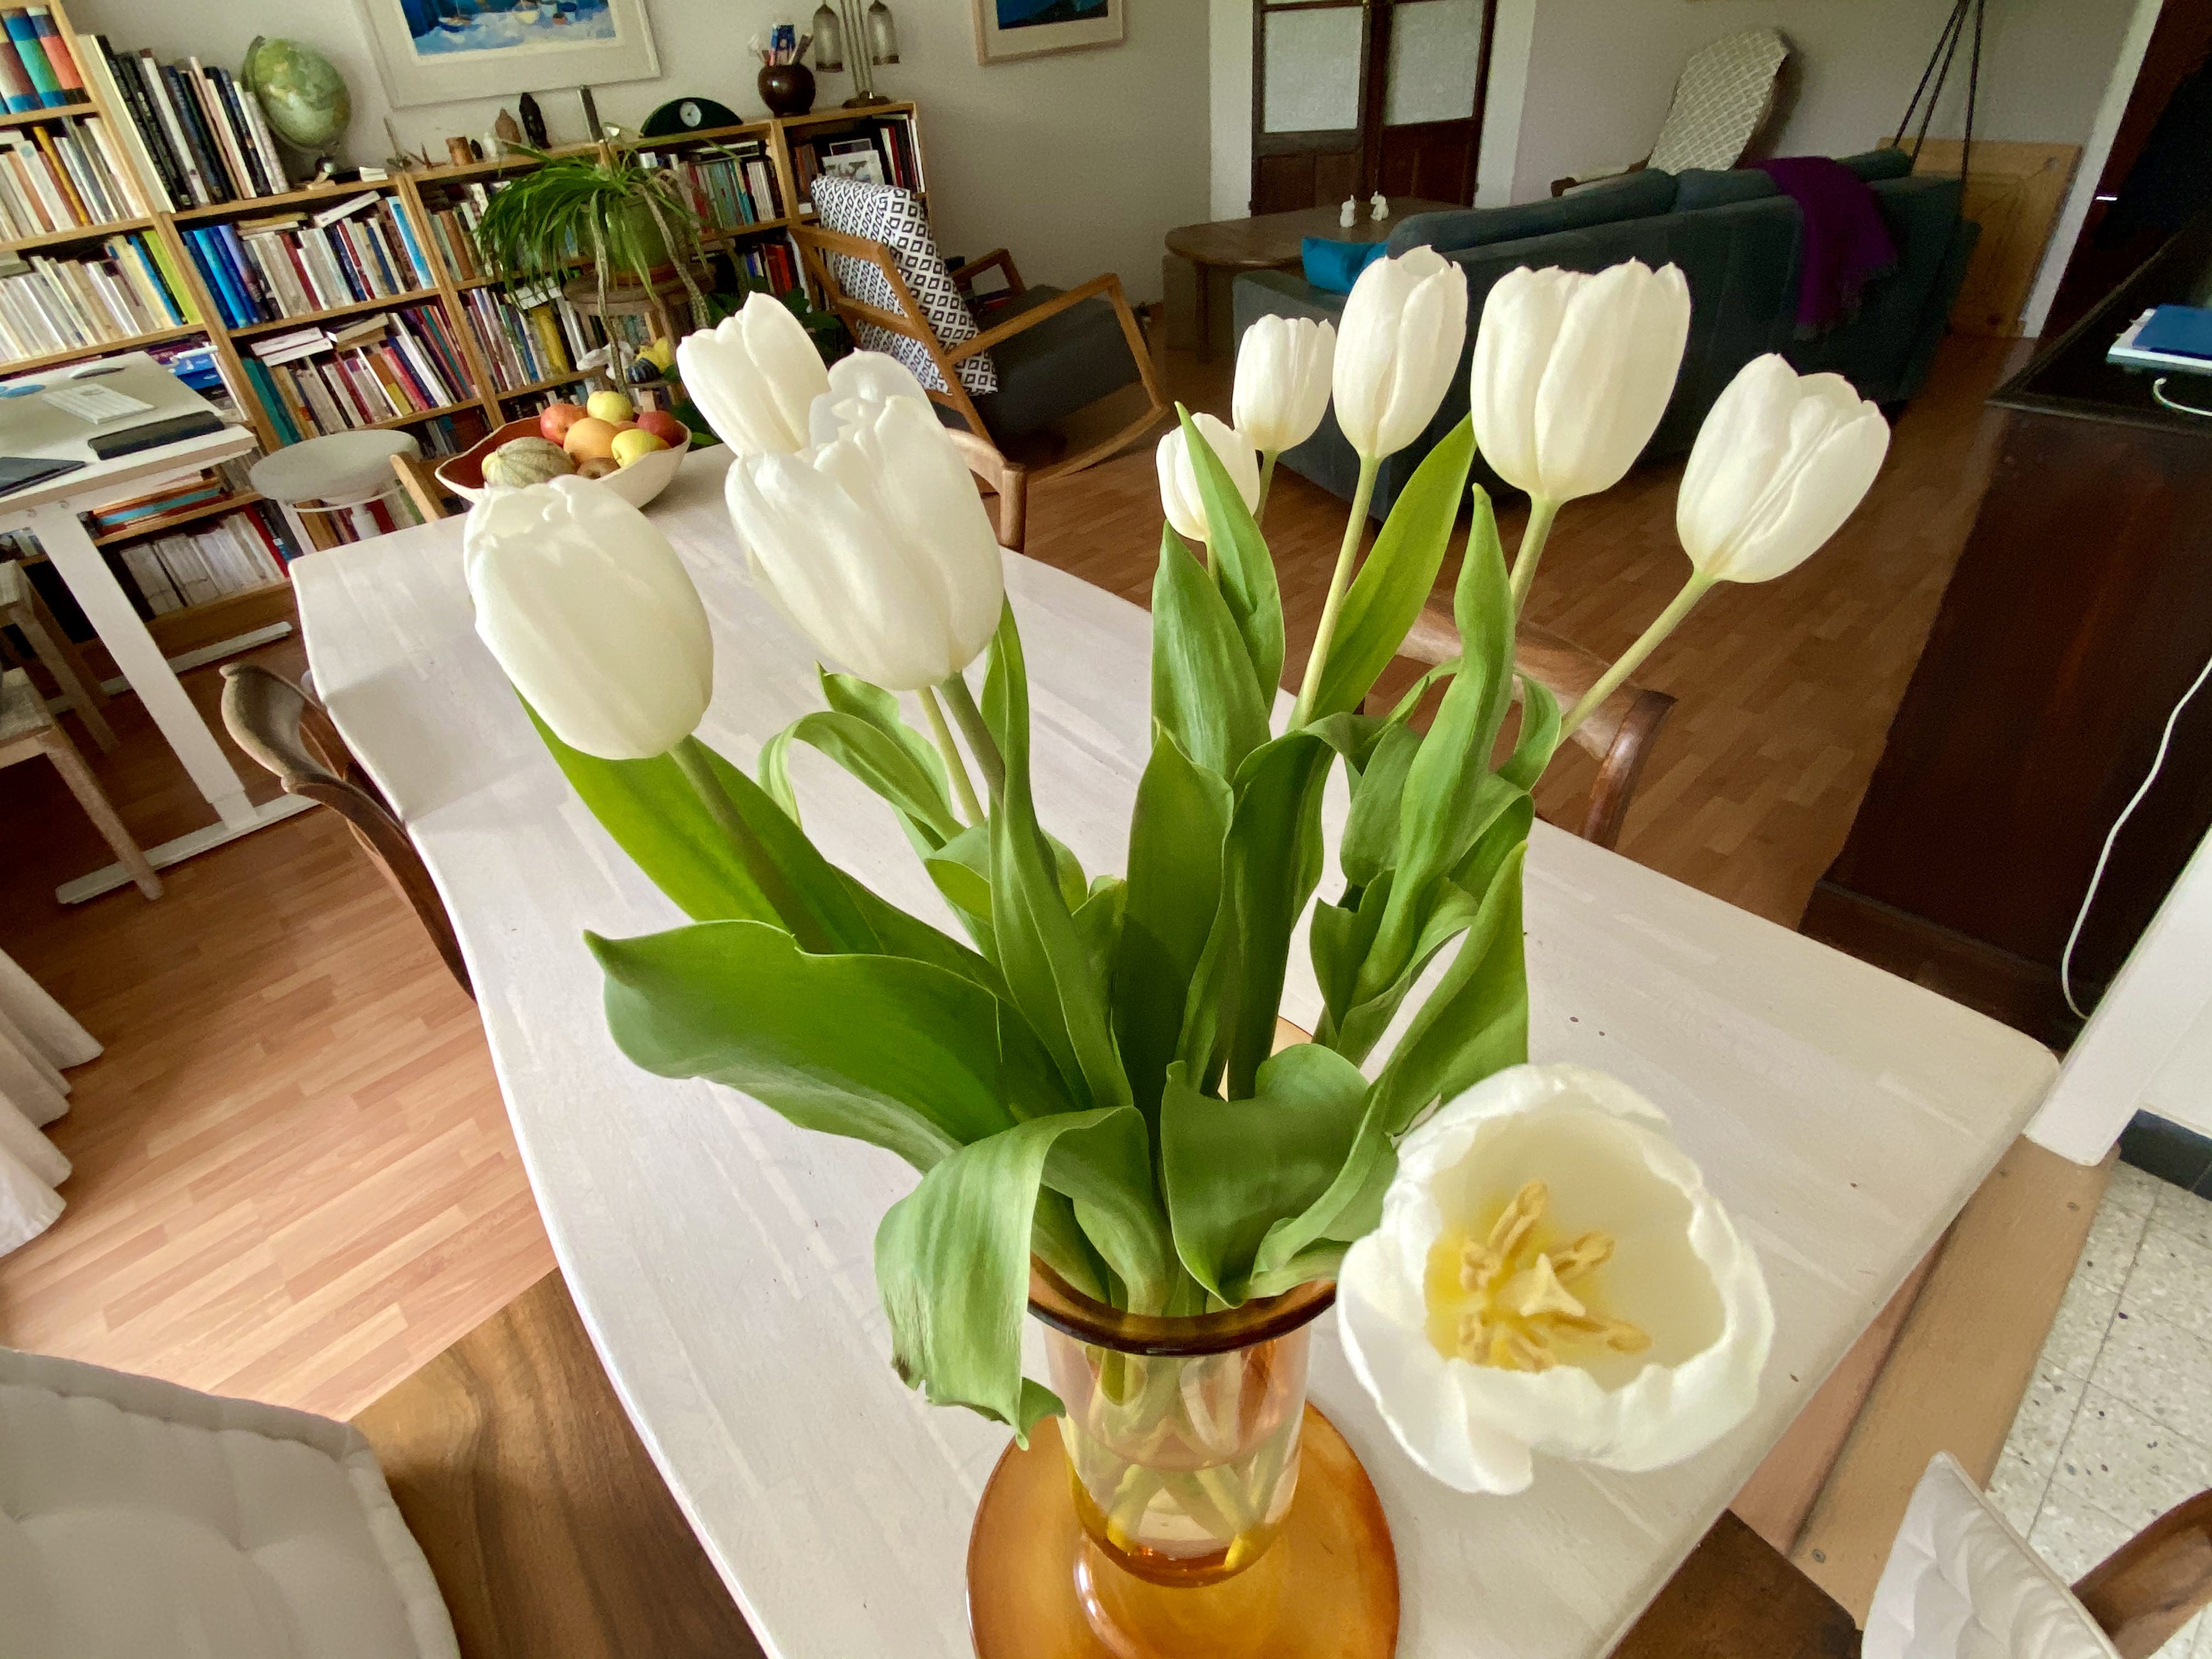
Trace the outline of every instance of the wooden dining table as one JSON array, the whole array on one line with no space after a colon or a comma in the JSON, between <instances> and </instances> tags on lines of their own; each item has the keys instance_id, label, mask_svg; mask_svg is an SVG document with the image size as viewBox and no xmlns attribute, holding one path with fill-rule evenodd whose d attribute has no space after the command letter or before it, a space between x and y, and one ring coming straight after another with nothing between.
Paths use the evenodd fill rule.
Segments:
<instances>
[{"instance_id":1,"label":"wooden dining table","mask_svg":"<svg viewBox=\"0 0 2212 1659\"><path fill-rule=\"evenodd\" d=\"M801 1130L726 1087L648 1077L619 1055L601 1018L601 978L580 936L652 932L681 921L573 796L473 629L454 520L307 556L293 567L313 676L343 733L403 815L452 912L521 1152L561 1267L615 1388L681 1507L769 1652L783 1659L951 1659L970 1653L963 1576L971 1518L1007 1431L961 1410L930 1408L896 1378L871 1263L877 1221L915 1177L889 1153ZM1534 1486L1516 1497L1460 1495L1424 1475L1397 1447L1346 1365L1332 1316L1315 1326L1311 1395L1365 1462L1394 1533L1401 1582L1403 1659L1595 1659L1632 1624L1965 1202L2039 1103L2056 1069L2045 1049L1984 1017L1540 823L1525 878L1533 1056L1611 1070L1662 1107L1762 1259L1778 1316L1774 1346L1751 1418L1703 1455L1662 1472L1631 1475L1540 1459ZM1031 666L1037 797L1044 819L1093 872L1121 868L1130 801L1148 744L1148 618L1140 609L1054 568L1009 554L1006 575ZM738 763L818 698L812 653L745 579L720 499L725 451L693 454L650 515L687 561L713 619L717 691L702 737ZM794 750L792 767L807 831L828 855L901 906L945 915L889 810L810 750ZM1284 1012L1310 1026L1321 1001L1298 951Z\"/></svg>"}]
</instances>

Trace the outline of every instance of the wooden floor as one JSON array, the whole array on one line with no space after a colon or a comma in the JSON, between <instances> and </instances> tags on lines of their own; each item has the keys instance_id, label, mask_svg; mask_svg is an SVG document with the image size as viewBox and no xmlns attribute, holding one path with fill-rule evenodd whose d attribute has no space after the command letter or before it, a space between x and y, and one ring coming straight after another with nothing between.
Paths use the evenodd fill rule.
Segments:
<instances>
[{"instance_id":1,"label":"wooden floor","mask_svg":"<svg viewBox=\"0 0 2212 1659\"><path fill-rule=\"evenodd\" d=\"M166 872L168 896L150 906L129 890L64 910L52 889L107 856L49 767L21 765L0 775L0 944L109 1045L103 1058L74 1073L74 1109L50 1133L76 1168L56 1227L0 1263L0 1342L349 1417L539 1279L551 1264L473 1013L408 914L327 813L297 817ZM2006 365L2002 344L1953 339L1929 387L1900 422L1888 467L1862 514L1814 562L1776 584L1716 592L1643 677L1681 699L1626 827L1623 853L1759 913L1793 925L1817 876L1840 846L1981 493L1995 433L1980 404ZM1530 609L1535 619L1600 653L1617 652L1673 592L1686 568L1671 532L1676 463L1563 514ZM1030 551L1143 603L1158 540L1154 467L1147 449L1044 488L1032 504ZM131 698L112 708L124 750L94 761L142 844L180 833L209 816ZM1297 665L1314 626L1342 523L1340 504L1285 471L1268 510ZM1170 387L1197 407L1224 406L1227 368L1170 357ZM1574 799L1588 779L1564 756L1543 799ZM213 668L185 678L210 709L221 684ZM260 653L283 671L301 665L295 641Z\"/></svg>"}]
</instances>

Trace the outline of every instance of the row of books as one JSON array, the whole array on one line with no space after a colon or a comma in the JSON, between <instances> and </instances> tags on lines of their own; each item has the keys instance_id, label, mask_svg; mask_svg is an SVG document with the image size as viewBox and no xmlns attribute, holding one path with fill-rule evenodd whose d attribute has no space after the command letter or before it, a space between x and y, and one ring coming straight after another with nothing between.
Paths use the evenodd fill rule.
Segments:
<instances>
[{"instance_id":1,"label":"row of books","mask_svg":"<svg viewBox=\"0 0 2212 1659\"><path fill-rule=\"evenodd\" d=\"M477 288L463 294L463 303L497 389L506 392L574 371L575 362L592 349L592 335L581 314L556 290L511 294L490 288Z\"/></svg>"},{"instance_id":2,"label":"row of books","mask_svg":"<svg viewBox=\"0 0 2212 1659\"><path fill-rule=\"evenodd\" d=\"M104 256L0 261L0 346L12 360L119 342L200 320L159 242L137 233L106 240Z\"/></svg>"},{"instance_id":3,"label":"row of books","mask_svg":"<svg viewBox=\"0 0 2212 1659\"><path fill-rule=\"evenodd\" d=\"M119 561L149 612L157 615L198 605L225 595L263 586L284 577L286 562L280 541L260 513L249 507L192 529L126 544L119 550Z\"/></svg>"},{"instance_id":4,"label":"row of books","mask_svg":"<svg viewBox=\"0 0 2212 1659\"><path fill-rule=\"evenodd\" d=\"M730 250L729 257L737 268L742 285L783 295L800 287L799 264L789 243L780 241Z\"/></svg>"},{"instance_id":5,"label":"row of books","mask_svg":"<svg viewBox=\"0 0 2212 1659\"><path fill-rule=\"evenodd\" d=\"M0 235L13 240L144 216L150 210L106 124L94 116L80 119L58 121L0 139Z\"/></svg>"},{"instance_id":6,"label":"row of books","mask_svg":"<svg viewBox=\"0 0 2212 1659\"><path fill-rule=\"evenodd\" d=\"M80 37L86 70L111 109L129 117L131 131L122 136L149 182L157 183L167 198L167 207L176 210L281 193L290 187L275 138L254 93L222 68L205 69L195 57L179 64L159 65L151 52L118 52L103 36Z\"/></svg>"},{"instance_id":7,"label":"row of books","mask_svg":"<svg viewBox=\"0 0 2212 1659\"><path fill-rule=\"evenodd\" d=\"M728 149L684 153L643 151L638 158L641 166L673 172L686 198L704 226L731 229L783 218L785 211L765 145L757 141L742 141Z\"/></svg>"},{"instance_id":8,"label":"row of books","mask_svg":"<svg viewBox=\"0 0 2212 1659\"><path fill-rule=\"evenodd\" d=\"M229 326L238 328L378 299L416 293L435 285L434 277L405 217L388 198L370 192L312 214L293 213L183 229L185 244Z\"/></svg>"},{"instance_id":9,"label":"row of books","mask_svg":"<svg viewBox=\"0 0 2212 1659\"><path fill-rule=\"evenodd\" d=\"M257 343L243 362L245 371L281 441L287 443L319 434L370 427L463 402L473 395L463 358L434 308L423 305L394 315L380 315L339 330L303 329Z\"/></svg>"},{"instance_id":10,"label":"row of books","mask_svg":"<svg viewBox=\"0 0 2212 1659\"><path fill-rule=\"evenodd\" d=\"M250 489L241 463L226 462L199 473L165 483L139 495L105 504L88 514L96 533L105 536L129 532L133 526L191 508L216 507Z\"/></svg>"},{"instance_id":11,"label":"row of books","mask_svg":"<svg viewBox=\"0 0 2212 1659\"><path fill-rule=\"evenodd\" d=\"M801 197L810 200L812 180L826 172L920 191L925 188L909 121L902 115L867 119L830 132L791 135L791 157Z\"/></svg>"},{"instance_id":12,"label":"row of books","mask_svg":"<svg viewBox=\"0 0 2212 1659\"><path fill-rule=\"evenodd\" d=\"M161 343L146 349L155 362L214 404L224 417L236 424L246 419L240 399L240 390L228 380L215 346L204 337L188 337L183 339Z\"/></svg>"},{"instance_id":13,"label":"row of books","mask_svg":"<svg viewBox=\"0 0 2212 1659\"><path fill-rule=\"evenodd\" d=\"M0 27L4 27L4 38L0 38L0 92L9 112L21 113L42 108L64 107L85 101L84 79L68 41L63 37L47 5L0 8Z\"/></svg>"}]
</instances>

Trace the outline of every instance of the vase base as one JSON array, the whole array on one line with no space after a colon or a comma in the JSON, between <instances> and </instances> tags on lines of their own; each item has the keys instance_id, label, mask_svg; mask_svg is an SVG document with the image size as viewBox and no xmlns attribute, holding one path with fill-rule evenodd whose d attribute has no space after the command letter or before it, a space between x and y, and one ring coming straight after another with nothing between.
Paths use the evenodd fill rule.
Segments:
<instances>
[{"instance_id":1,"label":"vase base","mask_svg":"<svg viewBox=\"0 0 2212 1659\"><path fill-rule=\"evenodd\" d=\"M987 1485L971 1534L967 1574L970 1631L978 1659L1391 1659L1398 1640L1399 1590L1395 1550L1375 1490L1354 1452L1326 1417L1310 1403L1305 1407L1298 1485L1281 1533L1259 1561L1234 1578L1201 1588L1164 1588L1123 1572L1087 1540L1078 1519L1056 1421L1039 1425L1026 1452L1010 1444Z\"/></svg>"}]
</instances>

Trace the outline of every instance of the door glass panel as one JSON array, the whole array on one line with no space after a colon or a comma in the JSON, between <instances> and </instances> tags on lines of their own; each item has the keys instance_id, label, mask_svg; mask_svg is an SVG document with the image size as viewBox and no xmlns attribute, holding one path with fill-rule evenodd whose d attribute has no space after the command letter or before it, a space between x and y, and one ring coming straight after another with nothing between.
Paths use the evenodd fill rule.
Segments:
<instances>
[{"instance_id":1,"label":"door glass panel","mask_svg":"<svg viewBox=\"0 0 2212 1659\"><path fill-rule=\"evenodd\" d=\"M1362 10L1354 6L1270 11L1266 18L1264 130L1270 134L1350 130L1359 126Z\"/></svg>"},{"instance_id":2,"label":"door glass panel","mask_svg":"<svg viewBox=\"0 0 2212 1659\"><path fill-rule=\"evenodd\" d=\"M1383 121L1393 125L1469 118L1473 115L1481 40L1482 0L1399 0L1392 9Z\"/></svg>"}]
</instances>

